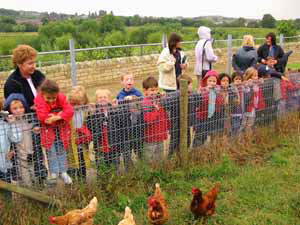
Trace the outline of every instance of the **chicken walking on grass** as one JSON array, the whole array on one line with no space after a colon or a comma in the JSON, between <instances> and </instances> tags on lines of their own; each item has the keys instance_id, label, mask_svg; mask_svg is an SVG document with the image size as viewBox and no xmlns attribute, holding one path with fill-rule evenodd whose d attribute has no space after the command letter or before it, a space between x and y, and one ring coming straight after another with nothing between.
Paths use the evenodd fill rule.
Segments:
<instances>
[{"instance_id":1,"label":"chicken walking on grass","mask_svg":"<svg viewBox=\"0 0 300 225\"><path fill-rule=\"evenodd\" d=\"M98 203L97 199L95 196L90 202L88 206L82 209L78 209L72 210L67 213L63 216L50 216L49 219L50 224L63 225L93 225L94 217L96 214Z\"/></svg>"},{"instance_id":2,"label":"chicken walking on grass","mask_svg":"<svg viewBox=\"0 0 300 225\"><path fill-rule=\"evenodd\" d=\"M166 223L169 217L168 209L164 196L163 196L161 191L160 186L157 182L155 192L153 196L150 196L148 203L148 219L150 223L150 224L157 225L161 225Z\"/></svg>"},{"instance_id":3,"label":"chicken walking on grass","mask_svg":"<svg viewBox=\"0 0 300 225\"><path fill-rule=\"evenodd\" d=\"M190 208L191 212L195 215L195 219L204 218L205 220L210 216L212 216L215 212L215 201L216 201L220 186L220 184L215 184L213 188L207 193L204 196L199 188L194 188L192 189L193 199L191 203Z\"/></svg>"}]
</instances>

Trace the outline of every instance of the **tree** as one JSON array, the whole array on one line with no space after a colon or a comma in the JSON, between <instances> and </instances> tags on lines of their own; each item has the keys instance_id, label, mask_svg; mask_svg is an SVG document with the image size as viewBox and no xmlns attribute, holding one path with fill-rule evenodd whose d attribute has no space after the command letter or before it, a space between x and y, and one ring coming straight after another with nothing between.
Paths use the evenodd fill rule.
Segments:
<instances>
[{"instance_id":1,"label":"tree","mask_svg":"<svg viewBox=\"0 0 300 225\"><path fill-rule=\"evenodd\" d=\"M298 18L294 20L294 22L295 28L299 30L300 28L300 18Z\"/></svg>"},{"instance_id":2,"label":"tree","mask_svg":"<svg viewBox=\"0 0 300 225\"><path fill-rule=\"evenodd\" d=\"M265 14L262 19L261 24L263 28L275 28L276 24L276 21L274 17L270 14Z\"/></svg>"},{"instance_id":3,"label":"tree","mask_svg":"<svg viewBox=\"0 0 300 225\"><path fill-rule=\"evenodd\" d=\"M100 27L99 29L100 33L107 33L111 32L115 30L116 31L124 31L125 28L124 21L120 18L116 16L111 15L113 14L109 14L104 16L103 16L100 21Z\"/></svg>"},{"instance_id":4,"label":"tree","mask_svg":"<svg viewBox=\"0 0 300 225\"><path fill-rule=\"evenodd\" d=\"M276 27L278 31L278 33L283 34L285 36L293 36L297 34L295 26L293 21L291 20L282 20L277 23L277 27Z\"/></svg>"}]
</instances>

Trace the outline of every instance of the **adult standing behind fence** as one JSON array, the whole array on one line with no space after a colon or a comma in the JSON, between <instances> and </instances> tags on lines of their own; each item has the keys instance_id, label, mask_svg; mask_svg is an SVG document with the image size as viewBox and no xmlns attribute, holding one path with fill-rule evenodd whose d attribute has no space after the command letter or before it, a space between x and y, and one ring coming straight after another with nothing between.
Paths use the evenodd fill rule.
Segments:
<instances>
[{"instance_id":1,"label":"adult standing behind fence","mask_svg":"<svg viewBox=\"0 0 300 225\"><path fill-rule=\"evenodd\" d=\"M4 89L4 97L7 98L10 94L15 93L19 93L23 94L26 100L31 112L35 112L34 98L37 94L37 90L38 88L45 78L44 74L37 70L36 69L36 65L37 51L29 45L18 45L13 51L12 61L15 69L5 82ZM33 134L33 139L34 153L33 158L35 165L35 175L41 178L46 176L45 171L46 171L42 163L42 151L40 145L40 135Z\"/></svg>"},{"instance_id":2,"label":"adult standing behind fence","mask_svg":"<svg viewBox=\"0 0 300 225\"><path fill-rule=\"evenodd\" d=\"M202 79L208 71L212 69L212 63L217 61L219 59L218 58L214 53L212 45L211 33L211 29L207 27L201 25L198 29L197 33L200 39L197 44L195 48L196 61L195 68L195 75L197 76L198 80L198 87L201 83Z\"/></svg>"},{"instance_id":3,"label":"adult standing behind fence","mask_svg":"<svg viewBox=\"0 0 300 225\"><path fill-rule=\"evenodd\" d=\"M159 87L163 89L167 92L175 91L178 87L178 80L177 78L182 74L182 70L184 70L187 66L186 62L186 58L184 55L183 51L181 49L181 43L182 39L178 34L174 33L172 33L169 38L168 43L168 47L164 48L160 55L157 63L159 72Z\"/></svg>"},{"instance_id":4,"label":"adult standing behind fence","mask_svg":"<svg viewBox=\"0 0 300 225\"><path fill-rule=\"evenodd\" d=\"M267 64L267 58L270 57L274 58L274 67L276 71L280 72L284 72L286 64L287 64L288 58L292 52L293 51L289 51L285 55L283 50L280 46L276 44L276 36L274 33L270 32L270 33L266 35L266 43L259 47L258 52L257 50L258 56L258 62L263 64Z\"/></svg>"},{"instance_id":5,"label":"adult standing behind fence","mask_svg":"<svg viewBox=\"0 0 300 225\"><path fill-rule=\"evenodd\" d=\"M244 74L244 73L249 67L253 67L257 64L257 60L258 56L257 55L257 51L254 47L254 43L253 36L251 35L245 35L243 39L242 47L238 49L236 53L233 56L232 62L234 70L238 73L240 74Z\"/></svg>"}]
</instances>

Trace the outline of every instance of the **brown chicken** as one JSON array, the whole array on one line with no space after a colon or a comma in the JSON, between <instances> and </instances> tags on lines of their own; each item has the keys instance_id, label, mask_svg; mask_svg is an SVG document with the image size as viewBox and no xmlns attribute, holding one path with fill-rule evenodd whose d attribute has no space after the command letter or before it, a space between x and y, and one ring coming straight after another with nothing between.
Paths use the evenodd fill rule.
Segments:
<instances>
[{"instance_id":1,"label":"brown chicken","mask_svg":"<svg viewBox=\"0 0 300 225\"><path fill-rule=\"evenodd\" d=\"M191 210L195 217L195 219L198 219L200 217L207 217L213 215L215 211L215 202L217 197L218 191L219 193L220 184L216 184L207 194L203 195L202 196L202 192L197 188L193 188L192 191L193 196L194 196L190 206L190 210Z\"/></svg>"},{"instance_id":2,"label":"brown chicken","mask_svg":"<svg viewBox=\"0 0 300 225\"><path fill-rule=\"evenodd\" d=\"M131 209L128 207L126 207L125 210L124 219L121 221L120 221L118 225L136 225L135 221L132 214Z\"/></svg>"},{"instance_id":3,"label":"brown chicken","mask_svg":"<svg viewBox=\"0 0 300 225\"><path fill-rule=\"evenodd\" d=\"M82 209L71 210L63 216L50 216L49 219L50 224L63 225L93 225L94 216L95 216L97 209L98 202L96 197L94 197L90 202L88 206Z\"/></svg>"},{"instance_id":4,"label":"brown chicken","mask_svg":"<svg viewBox=\"0 0 300 225\"><path fill-rule=\"evenodd\" d=\"M165 223L168 220L169 216L167 205L165 201L164 197L161 192L160 186L157 182L156 184L156 189L154 195L149 198L148 205L148 219L151 224L156 225L161 225Z\"/></svg>"}]
</instances>

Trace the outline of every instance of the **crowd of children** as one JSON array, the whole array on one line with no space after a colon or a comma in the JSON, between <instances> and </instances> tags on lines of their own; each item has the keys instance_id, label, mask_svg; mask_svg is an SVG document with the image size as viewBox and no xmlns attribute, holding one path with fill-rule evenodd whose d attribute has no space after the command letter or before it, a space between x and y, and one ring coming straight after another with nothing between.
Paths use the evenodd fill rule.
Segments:
<instances>
[{"instance_id":1,"label":"crowd of children","mask_svg":"<svg viewBox=\"0 0 300 225\"><path fill-rule=\"evenodd\" d=\"M123 88L114 101L109 90L105 89L97 89L95 93L95 103L90 103L85 88L81 86L73 87L68 98L60 91L58 85L54 81L44 80L34 101L36 109L36 116L39 122L39 126L26 117L28 107L23 94L12 94L5 100L0 119L0 179L9 182L14 181L26 186L31 186L34 182L32 155L33 151L32 133L40 133L45 165L48 170L48 179L56 181L60 177L65 184L72 184L74 177L78 177L86 180L91 164L91 159L94 158L98 179L105 169L113 169L118 175L122 163L126 172L136 159L156 163L178 151L179 141L179 125L180 113L178 92L163 94L159 91L157 78L149 77L142 82L143 94L134 87L134 76L129 73L124 73L121 77ZM291 109L299 108L299 80L289 77L288 73L282 75L272 70L272 57L264 68L248 68L244 74L233 73L232 77L225 73L219 74L216 70L211 70L206 73L197 89L193 91L193 80L188 76L188 125L187 142L190 147L196 147L202 145L215 135L228 135L234 137L244 130L251 130L257 124L271 120Z\"/></svg>"}]
</instances>

